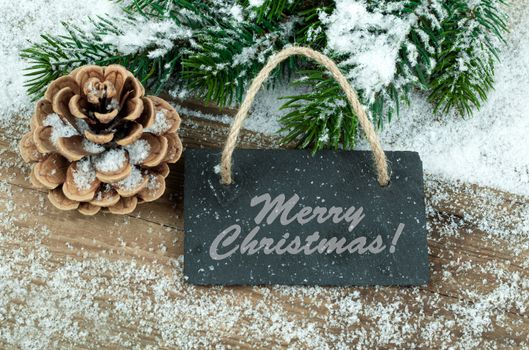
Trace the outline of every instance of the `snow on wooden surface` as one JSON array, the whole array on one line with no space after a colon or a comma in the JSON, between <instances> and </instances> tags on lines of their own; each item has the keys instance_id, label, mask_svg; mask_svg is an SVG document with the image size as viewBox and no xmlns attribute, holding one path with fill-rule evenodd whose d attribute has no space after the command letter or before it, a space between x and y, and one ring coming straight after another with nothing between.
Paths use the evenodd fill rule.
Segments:
<instances>
[{"instance_id":1,"label":"snow on wooden surface","mask_svg":"<svg viewBox=\"0 0 529 350\"><path fill-rule=\"evenodd\" d=\"M385 347L458 348L527 347L529 291L529 206L527 198L481 187L446 181L433 176L426 177L429 252L431 280L427 286L408 288L384 287L362 288L296 287L275 286L259 287L197 287L187 284L183 278L183 239L182 162L173 166L166 193L160 201L140 205L137 211L128 216L99 215L87 218L75 212L60 212L49 204L43 192L32 189L27 179L28 170L5 142L0 145L2 157L0 176L0 346L28 349L71 348L210 348L221 345L248 348L364 348ZM182 126L182 136L187 147L221 145L228 129L219 123L184 116ZM273 139L243 131L241 147L273 147ZM204 134L212 135L203 142Z\"/></svg>"},{"instance_id":2,"label":"snow on wooden surface","mask_svg":"<svg viewBox=\"0 0 529 350\"><path fill-rule=\"evenodd\" d=\"M16 143L29 126L32 103L24 91L22 71L25 65L17 55L28 39L34 39L42 32L60 32L60 20L113 13L117 5L110 1L0 1L0 57L3 63L0 67L0 162L0 347L30 349L68 348L206 348L221 344L249 348L372 348L376 347L425 348L528 348L529 314L529 151L528 125L529 97L529 5L517 0L511 10L512 30L497 71L496 88L485 107L471 119L463 120L456 116L435 116L422 96L413 97L412 106L382 132L384 147L419 151L425 164L431 281L427 286L412 288L242 287L224 288L193 287L183 280L182 164L173 165L166 195L159 201L142 205L130 216L103 214L90 218L53 209L43 192L31 188L28 178L29 170L16 151ZM277 145L270 135L278 129L277 96L293 94L287 86L283 91L264 92L246 125L265 134L243 132L242 146L263 148ZM181 108L180 112L202 116L184 118L182 130L186 147L219 147L226 137L226 126L217 121L230 122L230 117L209 116Z\"/></svg>"}]
</instances>

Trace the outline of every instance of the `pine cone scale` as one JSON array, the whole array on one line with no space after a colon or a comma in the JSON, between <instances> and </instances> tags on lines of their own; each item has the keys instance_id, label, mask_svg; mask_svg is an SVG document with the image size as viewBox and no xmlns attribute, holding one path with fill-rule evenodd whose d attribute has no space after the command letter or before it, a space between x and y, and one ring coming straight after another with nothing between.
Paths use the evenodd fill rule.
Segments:
<instances>
[{"instance_id":1,"label":"pine cone scale","mask_svg":"<svg viewBox=\"0 0 529 350\"><path fill-rule=\"evenodd\" d=\"M67 87L71 89L71 91L77 94L80 92L80 87L76 81L73 77L68 75L69 76L64 76L57 79L50 84L44 95L44 99L50 102L52 102L59 91Z\"/></svg>"},{"instance_id":2,"label":"pine cone scale","mask_svg":"<svg viewBox=\"0 0 529 350\"><path fill-rule=\"evenodd\" d=\"M139 118L143 109L143 103L142 99L138 98L134 98L128 100L123 109L124 113L123 121L124 120L135 120Z\"/></svg>"},{"instance_id":3,"label":"pine cone scale","mask_svg":"<svg viewBox=\"0 0 529 350\"><path fill-rule=\"evenodd\" d=\"M116 214L121 214L123 215L132 213L135 209L138 203L138 201L137 197L133 196L134 197L121 197L120 199L115 205L108 207L108 209L111 213Z\"/></svg>"},{"instance_id":4,"label":"pine cone scale","mask_svg":"<svg viewBox=\"0 0 529 350\"><path fill-rule=\"evenodd\" d=\"M19 147L21 151L21 155L23 159L26 163L30 163L37 162L43 159L44 155L39 152L33 140L33 133L29 132L24 135L20 141L20 145Z\"/></svg>"},{"instance_id":5,"label":"pine cone scale","mask_svg":"<svg viewBox=\"0 0 529 350\"><path fill-rule=\"evenodd\" d=\"M143 132L143 127L141 124L134 122L128 122L130 123L125 123L124 126L123 130L125 131L125 135L115 141L118 145L125 146L131 144L136 141L142 136Z\"/></svg>"},{"instance_id":6,"label":"pine cone scale","mask_svg":"<svg viewBox=\"0 0 529 350\"><path fill-rule=\"evenodd\" d=\"M97 134L93 133L89 130L85 130L84 133L85 138L90 141L96 144L101 144L101 145L110 143L113 139L114 137L114 133L110 132L112 133L102 134L103 133Z\"/></svg>"},{"instance_id":7,"label":"pine cone scale","mask_svg":"<svg viewBox=\"0 0 529 350\"><path fill-rule=\"evenodd\" d=\"M38 127L43 125L43 121L48 115L53 113L53 110L52 105L49 101L45 100L40 100L37 104L33 115L31 119L31 125L30 123L31 130L33 130Z\"/></svg>"},{"instance_id":8,"label":"pine cone scale","mask_svg":"<svg viewBox=\"0 0 529 350\"><path fill-rule=\"evenodd\" d=\"M119 201L121 197L113 187L106 185L102 185L99 189L95 196L89 203L101 207L109 207L114 205Z\"/></svg>"},{"instance_id":9,"label":"pine cone scale","mask_svg":"<svg viewBox=\"0 0 529 350\"><path fill-rule=\"evenodd\" d=\"M50 153L56 150L56 149L51 140L52 134L52 128L47 126L38 126L33 133L33 141L37 149L40 153L45 154Z\"/></svg>"},{"instance_id":10,"label":"pine cone scale","mask_svg":"<svg viewBox=\"0 0 529 350\"><path fill-rule=\"evenodd\" d=\"M164 159L168 149L168 143L167 139L163 136L156 137L148 133L144 133L143 139L149 143L150 149L150 156L145 159L142 164L148 167L155 167L159 165Z\"/></svg>"},{"instance_id":11,"label":"pine cone scale","mask_svg":"<svg viewBox=\"0 0 529 350\"><path fill-rule=\"evenodd\" d=\"M61 185L66 179L66 170L68 166L68 161L60 155L56 153L52 153L42 161L38 162L33 169L33 173L36 180L43 186L49 189L53 189Z\"/></svg>"},{"instance_id":12,"label":"pine cone scale","mask_svg":"<svg viewBox=\"0 0 529 350\"><path fill-rule=\"evenodd\" d=\"M174 133L169 133L165 135L165 137L168 142L168 150L165 157L163 161L169 163L175 163L181 156L183 150L183 146L181 141L179 137Z\"/></svg>"},{"instance_id":13,"label":"pine cone scale","mask_svg":"<svg viewBox=\"0 0 529 350\"><path fill-rule=\"evenodd\" d=\"M58 92L54 97L52 101L52 107L53 111L63 118L69 121L74 120L73 118L75 118L70 111L69 106L69 101L75 94L70 87L65 87L58 91Z\"/></svg>"},{"instance_id":14,"label":"pine cone scale","mask_svg":"<svg viewBox=\"0 0 529 350\"><path fill-rule=\"evenodd\" d=\"M57 140L56 148L58 152L70 161L76 161L81 159L86 156L92 154L86 150L83 146L83 142L84 138L79 135L75 135L70 137L62 137Z\"/></svg>"},{"instance_id":15,"label":"pine cone scale","mask_svg":"<svg viewBox=\"0 0 529 350\"><path fill-rule=\"evenodd\" d=\"M79 208L80 202L73 200L68 199L64 194L61 188L56 188L48 193L48 198L49 200L54 206L63 210L74 210Z\"/></svg>"},{"instance_id":16,"label":"pine cone scale","mask_svg":"<svg viewBox=\"0 0 529 350\"><path fill-rule=\"evenodd\" d=\"M165 178L161 175L156 175L149 178L148 185L139 192L138 197L144 202L150 202L155 200L162 196L165 190Z\"/></svg>"},{"instance_id":17,"label":"pine cone scale","mask_svg":"<svg viewBox=\"0 0 529 350\"><path fill-rule=\"evenodd\" d=\"M97 206L84 202L86 203L81 203L78 208L78 211L82 214L88 216L92 216L98 213L101 209L102 208Z\"/></svg>"},{"instance_id":18,"label":"pine cone scale","mask_svg":"<svg viewBox=\"0 0 529 350\"><path fill-rule=\"evenodd\" d=\"M83 109L84 111L87 107L85 102L82 106L81 104L83 100L82 100L80 95L75 95L69 100L68 105L69 111L71 112L74 117L81 119L88 119L88 116L83 113Z\"/></svg>"},{"instance_id":19,"label":"pine cone scale","mask_svg":"<svg viewBox=\"0 0 529 350\"><path fill-rule=\"evenodd\" d=\"M119 110L115 109L111 112L107 113L102 113L94 112L95 117L103 124L107 124L114 120L118 113L118 111Z\"/></svg>"},{"instance_id":20,"label":"pine cone scale","mask_svg":"<svg viewBox=\"0 0 529 350\"><path fill-rule=\"evenodd\" d=\"M142 97L143 106L143 110L141 115L140 116L136 121L141 124L144 128L148 128L152 126L155 120L154 104L150 98L146 97Z\"/></svg>"}]
</instances>

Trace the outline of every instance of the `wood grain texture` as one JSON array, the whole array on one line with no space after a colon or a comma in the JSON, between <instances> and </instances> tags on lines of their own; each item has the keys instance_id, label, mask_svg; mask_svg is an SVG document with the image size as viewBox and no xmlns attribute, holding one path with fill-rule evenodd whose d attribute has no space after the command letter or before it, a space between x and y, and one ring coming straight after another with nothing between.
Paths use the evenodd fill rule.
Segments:
<instances>
[{"instance_id":1,"label":"wood grain texture","mask_svg":"<svg viewBox=\"0 0 529 350\"><path fill-rule=\"evenodd\" d=\"M5 271L3 286L10 294L0 294L6 303L0 306L0 346L7 348L24 348L21 338L38 342L38 330L45 327L49 332L42 338L46 348L210 348L223 345L228 348L449 348L527 348L529 325L529 253L526 228L529 210L527 198L475 185L450 182L430 176L426 180L429 232L430 284L416 288L237 287L223 288L193 287L182 279L183 227L183 161L172 166L166 193L158 202L141 204L134 213L121 217L106 213L87 218L75 212L60 212L48 204L43 192L32 188L27 178L28 168L20 165L19 157L4 141L0 145L1 159L5 165L0 171L0 208L3 218L0 249ZM183 116L181 134L185 147L220 147L227 135L227 125ZM243 148L277 147L278 140L244 130L239 145ZM72 320L76 320L77 335L71 335ZM31 326L21 323L20 319L36 321ZM57 322L53 328L38 319ZM24 287L15 293L15 285Z\"/></svg>"}]
</instances>

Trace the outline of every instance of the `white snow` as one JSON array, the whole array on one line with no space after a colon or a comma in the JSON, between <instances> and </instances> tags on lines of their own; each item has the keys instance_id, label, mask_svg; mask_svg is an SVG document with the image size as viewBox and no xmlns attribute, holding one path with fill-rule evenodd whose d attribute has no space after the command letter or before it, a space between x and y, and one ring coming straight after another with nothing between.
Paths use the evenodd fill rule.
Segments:
<instances>
[{"instance_id":1,"label":"white snow","mask_svg":"<svg viewBox=\"0 0 529 350\"><path fill-rule=\"evenodd\" d=\"M85 157L77 162L76 169L73 173L73 179L76 186L79 190L84 190L88 189L96 178L96 174L90 159L90 157Z\"/></svg>"},{"instance_id":2,"label":"white snow","mask_svg":"<svg viewBox=\"0 0 529 350\"><path fill-rule=\"evenodd\" d=\"M85 21L88 16L94 17L106 13L113 15L118 15L119 4L110 0L75 1L69 0L24 0L20 1L0 0L0 63L0 100L0 126L4 128L13 126L14 115L22 114L26 116L25 120L29 123L29 112L33 110L33 104L28 96L23 85L26 80L23 69L28 66L19 56L20 51L28 46L28 41L37 40L42 33L64 33L61 21L70 20L76 22Z\"/></svg>"},{"instance_id":3,"label":"white snow","mask_svg":"<svg viewBox=\"0 0 529 350\"><path fill-rule=\"evenodd\" d=\"M119 52L123 54L129 54L134 53L144 48L148 47L149 51L148 55L151 59L163 56L174 47L175 40L190 39L192 36L192 30L179 26L173 21L169 19L161 21L149 21L139 15L134 17L133 21L124 22L120 29L123 34L108 34L104 36L102 41L105 43L111 43L116 46Z\"/></svg>"},{"instance_id":4,"label":"white snow","mask_svg":"<svg viewBox=\"0 0 529 350\"><path fill-rule=\"evenodd\" d=\"M470 118L464 119L457 115L434 115L431 105L426 102L424 96L413 95L410 107L402 110L401 115L385 127L381 135L385 148L396 150L413 150L420 153L426 172L450 178L493 187L510 192L529 196L529 7L519 5L519 11L511 12L513 17L512 32L508 37L501 58L502 63L497 66L495 80L495 90L490 92L488 101Z\"/></svg>"},{"instance_id":5,"label":"white snow","mask_svg":"<svg viewBox=\"0 0 529 350\"><path fill-rule=\"evenodd\" d=\"M249 0L249 6L252 7L259 7L263 5L265 0Z\"/></svg>"},{"instance_id":6,"label":"white snow","mask_svg":"<svg viewBox=\"0 0 529 350\"><path fill-rule=\"evenodd\" d=\"M88 152L93 154L97 154L103 152L105 149L105 147L101 145L97 144L86 139L83 139L83 148Z\"/></svg>"},{"instance_id":7,"label":"white snow","mask_svg":"<svg viewBox=\"0 0 529 350\"><path fill-rule=\"evenodd\" d=\"M417 18L416 16L396 16L375 11L368 11L366 3L362 1L337 0L335 9L331 15L326 15L323 11L320 15L321 22L328 26L326 33L329 48L336 52L345 54L349 57L342 65L353 65L355 69L349 69L348 77L357 89L363 90L367 101L373 102L376 94L394 80L396 72L399 51Z\"/></svg>"},{"instance_id":8,"label":"white snow","mask_svg":"<svg viewBox=\"0 0 529 350\"><path fill-rule=\"evenodd\" d=\"M151 174L149 177L147 187L150 190L155 190L159 188L160 186L160 185L159 181L157 177Z\"/></svg>"},{"instance_id":9,"label":"white snow","mask_svg":"<svg viewBox=\"0 0 529 350\"><path fill-rule=\"evenodd\" d=\"M80 133L84 134L85 131L90 129L90 128L87 122L83 119L76 118L78 119L75 120L77 131L78 129Z\"/></svg>"},{"instance_id":10,"label":"white snow","mask_svg":"<svg viewBox=\"0 0 529 350\"><path fill-rule=\"evenodd\" d=\"M137 166L133 166L130 175L124 179L118 182L117 185L122 188L128 190L132 190L138 187L138 185L142 182L143 178L141 171Z\"/></svg>"},{"instance_id":11,"label":"white snow","mask_svg":"<svg viewBox=\"0 0 529 350\"><path fill-rule=\"evenodd\" d=\"M49 126L52 128L51 139L52 143L56 145L59 138L65 138L77 135L79 135L78 131L70 124L62 119L60 116L55 113L51 113L43 121L43 126Z\"/></svg>"},{"instance_id":12,"label":"white snow","mask_svg":"<svg viewBox=\"0 0 529 350\"><path fill-rule=\"evenodd\" d=\"M241 6L237 4L236 4L232 6L230 10L230 14L232 15L234 19L240 22L243 21L243 10Z\"/></svg>"},{"instance_id":13,"label":"white snow","mask_svg":"<svg viewBox=\"0 0 529 350\"><path fill-rule=\"evenodd\" d=\"M139 164L145 160L148 156L150 151L150 145L145 139L140 139L129 145L125 146L125 148L129 155L129 160L132 165Z\"/></svg>"},{"instance_id":14,"label":"white snow","mask_svg":"<svg viewBox=\"0 0 529 350\"><path fill-rule=\"evenodd\" d=\"M121 108L120 107L119 102L117 98L112 98L110 102L107 104L106 109L108 111L110 111Z\"/></svg>"},{"instance_id":15,"label":"white snow","mask_svg":"<svg viewBox=\"0 0 529 350\"><path fill-rule=\"evenodd\" d=\"M93 157L93 163L95 167L98 171L105 172L111 172L116 171L124 167L124 163L127 161L125 149L117 148L119 149L110 149L101 154L97 156Z\"/></svg>"},{"instance_id":16,"label":"white snow","mask_svg":"<svg viewBox=\"0 0 529 350\"><path fill-rule=\"evenodd\" d=\"M157 135L161 135L171 128L171 124L169 122L166 117L167 110L161 109L156 114L154 123L149 127L144 129L144 132L147 132L152 133Z\"/></svg>"}]
</instances>

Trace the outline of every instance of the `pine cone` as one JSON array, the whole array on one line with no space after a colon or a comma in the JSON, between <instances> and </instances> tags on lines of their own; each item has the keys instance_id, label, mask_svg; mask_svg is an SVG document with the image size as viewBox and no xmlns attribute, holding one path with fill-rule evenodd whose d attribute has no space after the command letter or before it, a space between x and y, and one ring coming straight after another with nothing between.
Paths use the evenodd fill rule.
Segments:
<instances>
[{"instance_id":1,"label":"pine cone","mask_svg":"<svg viewBox=\"0 0 529 350\"><path fill-rule=\"evenodd\" d=\"M23 136L20 142L21 155L26 162L34 163L30 177L33 186L50 189L48 197L53 205L62 210L76 210L86 215L93 215L104 209L116 214L132 213L138 203L157 200L165 192L165 179L170 171L167 163L175 163L181 157L182 145L177 133L180 123L180 116L169 103L155 96L146 96L142 85L128 70L118 65L103 67L89 65L78 68L66 76L60 77L50 84L43 99L38 102L31 123L31 131Z\"/></svg>"}]
</instances>

